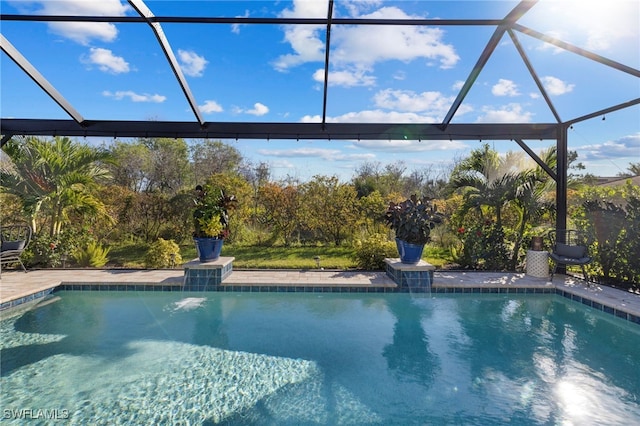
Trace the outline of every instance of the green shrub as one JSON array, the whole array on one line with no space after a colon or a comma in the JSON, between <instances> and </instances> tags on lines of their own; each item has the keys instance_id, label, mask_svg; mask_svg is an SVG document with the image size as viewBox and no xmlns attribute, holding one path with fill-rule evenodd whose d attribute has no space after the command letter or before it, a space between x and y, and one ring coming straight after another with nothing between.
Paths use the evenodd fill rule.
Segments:
<instances>
[{"instance_id":1,"label":"green shrub","mask_svg":"<svg viewBox=\"0 0 640 426\"><path fill-rule=\"evenodd\" d=\"M95 241L92 231L88 228L76 229L69 228L65 230L58 235L52 237L45 233L41 233L34 236L22 259L25 264L29 266L52 267L58 267L63 265L65 259L69 256L74 257L74 252L80 248L87 247L91 241Z\"/></svg>"},{"instance_id":2,"label":"green shrub","mask_svg":"<svg viewBox=\"0 0 640 426\"><path fill-rule=\"evenodd\" d=\"M79 266L86 267L103 267L108 261L108 254L110 249L107 246L106 248L97 242L91 241L83 248L77 248L73 251L72 255Z\"/></svg>"},{"instance_id":3,"label":"green shrub","mask_svg":"<svg viewBox=\"0 0 640 426\"><path fill-rule=\"evenodd\" d=\"M451 254L457 264L464 268L495 271L502 270L508 270L508 252L505 241L505 237L503 229L497 225L494 221L486 220L479 224L475 223L466 228L462 225L458 230L458 237L461 241L462 247L451 247Z\"/></svg>"},{"instance_id":4,"label":"green shrub","mask_svg":"<svg viewBox=\"0 0 640 426\"><path fill-rule=\"evenodd\" d=\"M359 268L371 270L379 270L385 268L384 258L394 258L398 257L397 249L395 243L389 241L385 234L373 234L364 240L357 240L355 243L355 251L353 258Z\"/></svg>"},{"instance_id":5,"label":"green shrub","mask_svg":"<svg viewBox=\"0 0 640 426\"><path fill-rule=\"evenodd\" d=\"M172 240L167 240L160 238L150 245L145 257L145 266L148 268L171 268L176 266L182 264L182 258L180 254L180 249L177 243Z\"/></svg>"}]
</instances>

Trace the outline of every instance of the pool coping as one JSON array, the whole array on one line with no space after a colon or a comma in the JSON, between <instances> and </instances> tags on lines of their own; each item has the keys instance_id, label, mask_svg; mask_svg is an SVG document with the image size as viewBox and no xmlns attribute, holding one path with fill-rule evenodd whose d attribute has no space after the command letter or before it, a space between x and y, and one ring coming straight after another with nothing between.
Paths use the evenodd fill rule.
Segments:
<instances>
[{"instance_id":1,"label":"pool coping","mask_svg":"<svg viewBox=\"0 0 640 426\"><path fill-rule=\"evenodd\" d=\"M430 289L400 288L382 271L271 270L234 270L227 280L214 288L208 288L207 291L238 292L303 292L316 293L329 292L352 293L396 293L401 292L443 294L467 293L482 294L532 293L541 294L556 294L640 326L640 295L606 286L590 285L576 277L568 275L555 275L554 282L520 273L465 271L435 271L433 284ZM59 290L83 291L183 291L183 281L182 270L82 270L60 269L30 271L26 274L20 271L4 271L0 277L0 313L27 304L35 303Z\"/></svg>"}]
</instances>

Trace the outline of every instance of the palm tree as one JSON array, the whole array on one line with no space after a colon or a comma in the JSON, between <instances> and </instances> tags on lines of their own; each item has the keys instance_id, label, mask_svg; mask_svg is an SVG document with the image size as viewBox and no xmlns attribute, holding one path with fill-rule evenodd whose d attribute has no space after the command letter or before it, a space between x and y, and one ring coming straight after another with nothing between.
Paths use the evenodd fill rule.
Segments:
<instances>
[{"instance_id":1,"label":"palm tree","mask_svg":"<svg viewBox=\"0 0 640 426\"><path fill-rule=\"evenodd\" d=\"M527 225L536 222L547 213L553 213L555 210L555 204L553 199L548 196L555 188L555 183L540 166L534 169L526 170L520 174L514 205L519 214L518 223L516 226L516 237L511 262L511 267L515 269L518 254ZM555 169L557 162L556 148L553 147L542 152L541 156L541 160L551 168Z\"/></svg>"},{"instance_id":2,"label":"palm tree","mask_svg":"<svg viewBox=\"0 0 640 426\"><path fill-rule=\"evenodd\" d=\"M503 159L485 143L482 149L472 151L471 155L456 166L452 174L451 183L452 187L463 191L464 202L463 206L464 212L476 208L483 215L482 208L486 206L494 210L497 228L502 228L502 209L509 202L515 198L519 178L518 173L514 171L514 163L517 159L512 153Z\"/></svg>"},{"instance_id":3,"label":"palm tree","mask_svg":"<svg viewBox=\"0 0 640 426\"><path fill-rule=\"evenodd\" d=\"M530 224L538 220L546 213L554 210L553 200L549 199L547 195L554 189L554 183L542 168L538 167L531 169L524 166L521 153L509 153L503 158L489 148L487 144L482 149L473 151L470 157L462 161L455 169L451 182L454 188L463 190L465 211L476 207L482 215L482 207L488 207L493 210L496 218L496 229L502 229L502 209L507 205L514 207L517 214L517 222L514 227L515 233L509 268L514 270L516 266L525 231ZM555 147L543 152L541 156L542 161L551 167L555 169L557 159Z\"/></svg>"},{"instance_id":4,"label":"palm tree","mask_svg":"<svg viewBox=\"0 0 640 426\"><path fill-rule=\"evenodd\" d=\"M105 180L109 176L102 164L110 159L107 153L88 146L79 144L66 137L56 137L52 140L43 140L36 137L22 137L12 138L3 148L13 164L13 169L1 171L2 191L14 194L22 200L25 210L29 216L33 230L37 231L38 215L45 210L49 220L49 232L51 237L60 233L71 212L103 215L107 216L104 204L94 195L93 190L98 182Z\"/></svg>"}]
</instances>

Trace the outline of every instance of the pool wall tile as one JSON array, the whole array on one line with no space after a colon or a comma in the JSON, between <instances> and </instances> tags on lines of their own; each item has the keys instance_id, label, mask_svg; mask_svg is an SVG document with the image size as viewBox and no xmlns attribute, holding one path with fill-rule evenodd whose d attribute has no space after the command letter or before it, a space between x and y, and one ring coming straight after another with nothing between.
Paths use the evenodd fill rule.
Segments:
<instances>
[{"instance_id":1,"label":"pool wall tile","mask_svg":"<svg viewBox=\"0 0 640 426\"><path fill-rule=\"evenodd\" d=\"M626 312L618 310L615 310L615 316L616 316L623 319L628 320L628 314Z\"/></svg>"},{"instance_id":2,"label":"pool wall tile","mask_svg":"<svg viewBox=\"0 0 640 426\"><path fill-rule=\"evenodd\" d=\"M604 304L598 293L585 293L581 287L541 286L528 287L507 285L486 286L488 285L470 286L466 285L434 286L433 271L428 268L423 270L410 266L406 269L399 269L388 264L385 272L397 285L323 285L308 283L301 285L283 285L279 283L262 283L222 284L222 280L232 274L232 261L218 268L195 268L185 271L185 279L163 284L155 283L129 283L64 282L54 287L12 300L0 304L0 311L38 300L57 291L142 291L167 292L190 291L254 292L351 293L392 293L477 294L508 294L517 293L554 294L640 326L640 316L632 310L617 305L611 306ZM190 274L191 281L187 282L187 274Z\"/></svg>"},{"instance_id":3,"label":"pool wall tile","mask_svg":"<svg viewBox=\"0 0 640 426\"><path fill-rule=\"evenodd\" d=\"M36 302L55 292L58 287L50 287L52 288L45 289L32 294L2 303L0 305L0 312L11 308L15 308L27 303L32 302Z\"/></svg>"}]
</instances>

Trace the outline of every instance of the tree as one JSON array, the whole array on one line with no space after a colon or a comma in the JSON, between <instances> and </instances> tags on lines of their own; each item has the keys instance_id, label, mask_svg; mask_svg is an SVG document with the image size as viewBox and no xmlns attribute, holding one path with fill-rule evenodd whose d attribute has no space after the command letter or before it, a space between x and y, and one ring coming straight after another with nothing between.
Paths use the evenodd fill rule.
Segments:
<instances>
[{"instance_id":1,"label":"tree","mask_svg":"<svg viewBox=\"0 0 640 426\"><path fill-rule=\"evenodd\" d=\"M249 161L243 161L239 171L241 176L253 187L253 219L257 218L259 201L258 198L258 192L263 186L269 182L271 172L267 163L261 162L256 165Z\"/></svg>"},{"instance_id":2,"label":"tree","mask_svg":"<svg viewBox=\"0 0 640 426\"><path fill-rule=\"evenodd\" d=\"M353 185L340 183L337 177L317 176L310 181L303 185L303 212L306 225L327 241L333 241L338 247L346 237L352 234L358 219L358 211L357 194Z\"/></svg>"},{"instance_id":3,"label":"tree","mask_svg":"<svg viewBox=\"0 0 640 426\"><path fill-rule=\"evenodd\" d=\"M190 172L187 143L182 139L162 138L144 138L140 141L148 148L150 157L150 169L148 173L147 192L159 191L166 194L175 195L180 191L187 188L193 181L189 178Z\"/></svg>"},{"instance_id":4,"label":"tree","mask_svg":"<svg viewBox=\"0 0 640 426\"><path fill-rule=\"evenodd\" d=\"M507 267L508 257L503 224L503 209L516 198L519 187L526 181L521 172L521 156L509 152L505 157L501 157L486 144L482 148L472 151L470 155L455 166L450 183L453 188L462 194L463 200L459 217L465 218L470 213L468 225L464 227L464 219L459 225L458 232L464 243L461 259L476 267L481 265L487 269L503 269Z\"/></svg>"},{"instance_id":5,"label":"tree","mask_svg":"<svg viewBox=\"0 0 640 426\"><path fill-rule=\"evenodd\" d=\"M380 168L381 166L379 162L365 162L354 170L354 177L352 178L352 182L357 192L359 198L367 196L375 191L381 194L381 189L378 180L381 173Z\"/></svg>"},{"instance_id":6,"label":"tree","mask_svg":"<svg viewBox=\"0 0 640 426\"><path fill-rule=\"evenodd\" d=\"M19 137L10 140L3 148L15 167L12 173L2 172L2 189L19 197L22 201L26 211L30 217L33 230L37 233L39 212L45 212L48 218L50 236L58 235L71 212L80 214L107 215L105 207L101 200L93 194L98 182L106 180L109 176L104 164L111 158L107 152L77 143L66 137L56 137L52 140L45 140L34 137Z\"/></svg>"},{"instance_id":7,"label":"tree","mask_svg":"<svg viewBox=\"0 0 640 426\"><path fill-rule=\"evenodd\" d=\"M273 183L269 183L262 186L258 193L258 197L259 203L262 208L262 222L271 226L274 234L283 238L285 246L290 246L292 242L294 233L298 229L298 225L300 218L302 199L297 187L289 185L283 186Z\"/></svg>"},{"instance_id":8,"label":"tree","mask_svg":"<svg viewBox=\"0 0 640 426\"><path fill-rule=\"evenodd\" d=\"M191 160L193 167L193 172L196 183L201 183L207 180L210 176L215 174L236 173L239 171L242 161L242 156L236 148L219 141L204 139L193 144L190 148L191 156Z\"/></svg>"},{"instance_id":9,"label":"tree","mask_svg":"<svg viewBox=\"0 0 640 426\"><path fill-rule=\"evenodd\" d=\"M425 168L413 170L404 180L404 188L401 189L404 194L417 194L431 199L440 198L443 196L448 183L446 178L444 172L439 173L432 167L425 167Z\"/></svg>"},{"instance_id":10,"label":"tree","mask_svg":"<svg viewBox=\"0 0 640 426\"><path fill-rule=\"evenodd\" d=\"M113 178L113 182L117 185L128 189L132 191L139 192L146 190L149 180L149 172L152 168L150 156L150 149L145 145L139 141L129 143L117 141L109 148L114 161L108 165Z\"/></svg>"},{"instance_id":11,"label":"tree","mask_svg":"<svg viewBox=\"0 0 640 426\"><path fill-rule=\"evenodd\" d=\"M629 177L640 176L640 162L636 163L629 163L629 165L626 172L621 172L616 176L625 177Z\"/></svg>"},{"instance_id":12,"label":"tree","mask_svg":"<svg viewBox=\"0 0 640 426\"><path fill-rule=\"evenodd\" d=\"M384 214L388 205L377 190L367 195L358 199L358 207L360 219L365 229L370 235L380 231L382 228L386 232L387 228L384 222Z\"/></svg>"},{"instance_id":13,"label":"tree","mask_svg":"<svg viewBox=\"0 0 640 426\"><path fill-rule=\"evenodd\" d=\"M486 143L481 149L473 150L470 156L457 165L454 169L450 183L454 189L461 190L465 201L463 209L468 210L473 208L478 209L482 215L482 207L486 206L493 210L498 228L502 228L502 210L506 203L515 198L518 181L518 176L513 170L513 158L501 159L497 152L491 149Z\"/></svg>"},{"instance_id":14,"label":"tree","mask_svg":"<svg viewBox=\"0 0 640 426\"><path fill-rule=\"evenodd\" d=\"M513 204L518 214L518 221L515 227L514 244L511 257L510 269L514 270L518 261L518 256L527 227L533 223L537 222L546 215L552 214L555 210L554 200L549 197L555 187L555 183L540 166L533 169L527 169L517 174L516 192ZM551 168L555 169L557 162L556 148L551 148L541 153L541 160Z\"/></svg>"},{"instance_id":15,"label":"tree","mask_svg":"<svg viewBox=\"0 0 640 426\"><path fill-rule=\"evenodd\" d=\"M114 183L137 192L144 192L149 193L158 191L170 195L174 195L192 185L187 145L183 139L161 138L142 138L129 142L116 141L109 149L114 160L109 167L114 178Z\"/></svg>"},{"instance_id":16,"label":"tree","mask_svg":"<svg viewBox=\"0 0 640 426\"><path fill-rule=\"evenodd\" d=\"M382 168L381 162L365 162L355 170L355 175L351 181L357 192L358 197L366 196L377 190L384 198L388 198L389 194L396 192L402 192L404 185L405 179L402 174L407 170L403 162L391 163Z\"/></svg>"}]
</instances>

